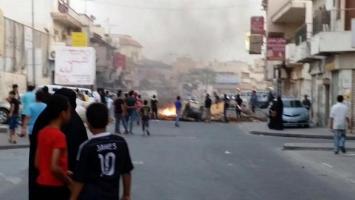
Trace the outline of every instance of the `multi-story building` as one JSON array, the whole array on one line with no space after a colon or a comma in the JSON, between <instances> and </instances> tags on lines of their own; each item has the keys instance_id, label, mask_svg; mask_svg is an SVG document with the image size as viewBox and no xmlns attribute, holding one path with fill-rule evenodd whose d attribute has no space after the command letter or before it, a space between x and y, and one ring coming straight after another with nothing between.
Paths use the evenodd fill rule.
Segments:
<instances>
[{"instance_id":1,"label":"multi-story building","mask_svg":"<svg viewBox=\"0 0 355 200\"><path fill-rule=\"evenodd\" d=\"M312 110L313 121L320 126L326 125L328 121L329 112L331 105L335 103L337 95L344 95L351 108L352 119L355 119L355 70L354 61L355 49L352 45L351 26L351 20L355 15L355 1L349 0L336 0L332 1L326 0L275 0L264 2L267 6L268 34L273 34L273 32L279 32L283 33L288 42L286 46L286 53L284 69L284 74L285 79L282 83L285 92L290 91L292 95L300 97L301 95L310 94L313 104Z\"/></svg>"}]
</instances>

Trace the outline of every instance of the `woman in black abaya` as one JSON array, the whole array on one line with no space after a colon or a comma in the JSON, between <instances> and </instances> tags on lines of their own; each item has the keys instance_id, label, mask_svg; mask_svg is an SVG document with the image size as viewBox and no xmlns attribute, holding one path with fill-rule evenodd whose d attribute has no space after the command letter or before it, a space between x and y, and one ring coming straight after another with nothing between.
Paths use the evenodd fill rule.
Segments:
<instances>
[{"instance_id":1,"label":"woman in black abaya","mask_svg":"<svg viewBox=\"0 0 355 200\"><path fill-rule=\"evenodd\" d=\"M74 171L75 168L76 158L80 145L88 139L86 129L83 122L75 110L76 106L76 93L71 90L66 88L62 88L54 93L67 97L71 105L72 109L72 117L70 121L62 130L65 133L68 147L68 166L70 171ZM37 138L38 132L48 124L48 111L46 108L41 114L36 121L34 126L32 135L30 137L29 167L29 174L28 178L29 184L29 200L37 200L35 195L36 187L36 179L38 175L37 171L34 165L35 154L37 147Z\"/></svg>"}]
</instances>

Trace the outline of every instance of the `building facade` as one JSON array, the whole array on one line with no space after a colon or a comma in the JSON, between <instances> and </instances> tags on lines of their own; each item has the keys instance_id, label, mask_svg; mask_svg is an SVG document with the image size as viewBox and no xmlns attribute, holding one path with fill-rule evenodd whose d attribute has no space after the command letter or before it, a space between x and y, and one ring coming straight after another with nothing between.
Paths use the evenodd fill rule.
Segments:
<instances>
[{"instance_id":1,"label":"building facade","mask_svg":"<svg viewBox=\"0 0 355 200\"><path fill-rule=\"evenodd\" d=\"M326 0L297 0L285 1L279 0L278 1L265 1L268 22L267 31L269 35L276 31L283 33L288 42L286 46L286 54L283 66L284 79L282 83L284 93L301 98L301 96L306 94L310 95L313 103L312 110L312 118L314 123L320 126L324 126L328 124L329 113L331 105L335 103L337 95L344 95L347 103L351 108L352 119L355 119L355 111L354 107L355 99L354 87L355 79L355 66L354 62L355 50L352 45L351 28L351 19L355 17L355 1L347 0L336 0L332 1Z\"/></svg>"}]
</instances>

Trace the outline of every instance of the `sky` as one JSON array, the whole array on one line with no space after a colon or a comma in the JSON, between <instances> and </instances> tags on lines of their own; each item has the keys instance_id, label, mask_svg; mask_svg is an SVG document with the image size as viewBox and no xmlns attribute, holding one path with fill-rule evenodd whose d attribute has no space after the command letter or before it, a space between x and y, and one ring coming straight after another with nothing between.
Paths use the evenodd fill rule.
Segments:
<instances>
[{"instance_id":1,"label":"sky","mask_svg":"<svg viewBox=\"0 0 355 200\"><path fill-rule=\"evenodd\" d=\"M171 60L179 56L190 56L196 59L207 60L240 60L252 63L257 56L250 56L246 50L245 43L246 35L250 28L250 17L254 15L262 15L261 4L261 0L85 0L70 0L71 6L79 12L85 12L96 17L96 22L107 28L109 32L114 33L127 34L131 35L144 46L144 56L152 59L163 60Z\"/></svg>"}]
</instances>

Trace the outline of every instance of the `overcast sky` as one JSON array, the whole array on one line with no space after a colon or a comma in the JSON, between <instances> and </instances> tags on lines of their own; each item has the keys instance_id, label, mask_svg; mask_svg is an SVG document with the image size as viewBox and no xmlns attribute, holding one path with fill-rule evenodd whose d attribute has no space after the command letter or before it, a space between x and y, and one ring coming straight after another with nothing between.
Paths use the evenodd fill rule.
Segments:
<instances>
[{"instance_id":1,"label":"overcast sky","mask_svg":"<svg viewBox=\"0 0 355 200\"><path fill-rule=\"evenodd\" d=\"M197 59L211 60L215 59L222 60L243 60L251 63L255 57L249 56L245 48L245 42L246 34L249 30L250 17L254 15L262 15L261 6L261 0L118 0L87 0L86 6L88 14L92 14L97 18L97 22L107 27L109 24L111 33L119 33L133 35L144 47L144 55L149 58L166 60L179 56L189 55ZM85 0L71 0L71 6L82 13L85 9Z\"/></svg>"}]
</instances>

